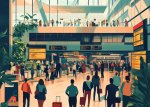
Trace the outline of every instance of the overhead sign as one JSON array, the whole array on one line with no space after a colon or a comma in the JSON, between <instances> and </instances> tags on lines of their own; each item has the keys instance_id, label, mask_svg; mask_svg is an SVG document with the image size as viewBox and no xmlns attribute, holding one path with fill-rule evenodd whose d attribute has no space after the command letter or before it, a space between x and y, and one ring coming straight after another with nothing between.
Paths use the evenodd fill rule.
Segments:
<instances>
[{"instance_id":1,"label":"overhead sign","mask_svg":"<svg viewBox=\"0 0 150 107\"><path fill-rule=\"evenodd\" d=\"M45 60L46 58L46 53L29 53L29 59L32 60Z\"/></svg>"}]
</instances>

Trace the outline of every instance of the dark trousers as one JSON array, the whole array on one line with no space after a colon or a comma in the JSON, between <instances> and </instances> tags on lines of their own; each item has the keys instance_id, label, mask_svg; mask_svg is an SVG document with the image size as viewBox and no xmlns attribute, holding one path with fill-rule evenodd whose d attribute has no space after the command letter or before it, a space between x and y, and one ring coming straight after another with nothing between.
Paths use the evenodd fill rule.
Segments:
<instances>
[{"instance_id":1,"label":"dark trousers","mask_svg":"<svg viewBox=\"0 0 150 107\"><path fill-rule=\"evenodd\" d=\"M130 101L130 97L128 96L124 96L123 94L123 107L126 107L129 101Z\"/></svg>"},{"instance_id":2,"label":"dark trousers","mask_svg":"<svg viewBox=\"0 0 150 107\"><path fill-rule=\"evenodd\" d=\"M73 70L73 76L76 77L76 70Z\"/></svg>"},{"instance_id":3,"label":"dark trousers","mask_svg":"<svg viewBox=\"0 0 150 107\"><path fill-rule=\"evenodd\" d=\"M30 94L26 92L23 92L23 107L26 107L26 99L27 101L27 107L31 106L30 105Z\"/></svg>"},{"instance_id":4,"label":"dark trousers","mask_svg":"<svg viewBox=\"0 0 150 107\"><path fill-rule=\"evenodd\" d=\"M75 97L69 97L69 107L76 107L77 102L77 98Z\"/></svg>"},{"instance_id":5,"label":"dark trousers","mask_svg":"<svg viewBox=\"0 0 150 107\"><path fill-rule=\"evenodd\" d=\"M93 94L93 99L95 101L95 95L97 90L99 91L100 90L99 85L94 85L94 94ZM98 98L100 102L100 92L97 92L98 95ZM96 90L96 89L98 89Z\"/></svg>"},{"instance_id":6,"label":"dark trousers","mask_svg":"<svg viewBox=\"0 0 150 107\"><path fill-rule=\"evenodd\" d=\"M61 77L61 74L60 69L57 69L56 72L57 78L59 73L59 77Z\"/></svg>"},{"instance_id":7,"label":"dark trousers","mask_svg":"<svg viewBox=\"0 0 150 107\"><path fill-rule=\"evenodd\" d=\"M48 79L49 81L49 73L47 72L45 76L46 76L46 81Z\"/></svg>"},{"instance_id":8,"label":"dark trousers","mask_svg":"<svg viewBox=\"0 0 150 107\"><path fill-rule=\"evenodd\" d=\"M115 103L114 99L116 98L112 98L112 99L107 98L107 107L112 107L113 104L113 107L115 107Z\"/></svg>"},{"instance_id":9,"label":"dark trousers","mask_svg":"<svg viewBox=\"0 0 150 107\"><path fill-rule=\"evenodd\" d=\"M31 79L33 79L34 74L32 72L31 75Z\"/></svg>"},{"instance_id":10,"label":"dark trousers","mask_svg":"<svg viewBox=\"0 0 150 107\"><path fill-rule=\"evenodd\" d=\"M104 69L101 69L101 77L104 77Z\"/></svg>"}]
</instances>

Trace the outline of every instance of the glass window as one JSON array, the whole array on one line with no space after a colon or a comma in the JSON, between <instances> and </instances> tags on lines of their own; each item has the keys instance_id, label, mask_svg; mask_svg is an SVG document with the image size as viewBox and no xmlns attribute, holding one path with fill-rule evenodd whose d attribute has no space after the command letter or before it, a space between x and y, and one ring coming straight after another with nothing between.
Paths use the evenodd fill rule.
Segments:
<instances>
[{"instance_id":1,"label":"glass window","mask_svg":"<svg viewBox=\"0 0 150 107\"><path fill-rule=\"evenodd\" d=\"M119 43L123 41L123 36L119 35L121 36L118 36L118 41Z\"/></svg>"},{"instance_id":2,"label":"glass window","mask_svg":"<svg viewBox=\"0 0 150 107\"><path fill-rule=\"evenodd\" d=\"M108 42L107 40L107 36L103 36L102 38L102 42L105 42L103 43Z\"/></svg>"},{"instance_id":3,"label":"glass window","mask_svg":"<svg viewBox=\"0 0 150 107\"><path fill-rule=\"evenodd\" d=\"M118 40L117 36L113 36L113 41L114 43L118 42Z\"/></svg>"},{"instance_id":4,"label":"glass window","mask_svg":"<svg viewBox=\"0 0 150 107\"><path fill-rule=\"evenodd\" d=\"M94 42L101 42L101 40L100 36L94 36L93 41Z\"/></svg>"},{"instance_id":5,"label":"glass window","mask_svg":"<svg viewBox=\"0 0 150 107\"><path fill-rule=\"evenodd\" d=\"M112 39L113 41L112 37L113 36L108 36L108 42L113 42Z\"/></svg>"}]
</instances>

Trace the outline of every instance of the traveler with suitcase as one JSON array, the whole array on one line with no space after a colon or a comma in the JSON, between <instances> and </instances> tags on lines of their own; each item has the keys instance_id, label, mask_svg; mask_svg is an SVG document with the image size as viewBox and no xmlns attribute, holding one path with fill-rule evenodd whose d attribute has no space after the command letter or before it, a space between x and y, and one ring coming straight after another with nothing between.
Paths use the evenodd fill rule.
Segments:
<instances>
[{"instance_id":1,"label":"traveler with suitcase","mask_svg":"<svg viewBox=\"0 0 150 107\"><path fill-rule=\"evenodd\" d=\"M82 102L85 104L82 104L81 99L80 101L80 105L83 105L85 106L86 98L87 94L88 96L88 107L90 107L90 103L91 95L91 91L93 87L93 85L91 81L90 80L90 76L88 75L86 79L88 80L86 81L84 81L83 86L83 92L85 100L85 102Z\"/></svg>"},{"instance_id":2,"label":"traveler with suitcase","mask_svg":"<svg viewBox=\"0 0 150 107\"><path fill-rule=\"evenodd\" d=\"M71 85L67 87L66 92L67 96L68 94L69 100L69 107L76 107L77 101L78 90L76 86L74 86L74 81L75 80L71 79Z\"/></svg>"}]
</instances>

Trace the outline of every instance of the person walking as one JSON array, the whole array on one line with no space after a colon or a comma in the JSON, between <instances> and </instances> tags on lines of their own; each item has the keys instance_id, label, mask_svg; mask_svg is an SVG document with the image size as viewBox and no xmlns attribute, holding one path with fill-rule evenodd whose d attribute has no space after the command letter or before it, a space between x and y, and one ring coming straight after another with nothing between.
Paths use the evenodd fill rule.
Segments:
<instances>
[{"instance_id":1,"label":"person walking","mask_svg":"<svg viewBox=\"0 0 150 107\"><path fill-rule=\"evenodd\" d=\"M101 78L104 78L104 64L102 60L101 67Z\"/></svg>"},{"instance_id":2,"label":"person walking","mask_svg":"<svg viewBox=\"0 0 150 107\"><path fill-rule=\"evenodd\" d=\"M132 94L131 90L132 84L130 81L130 77L128 76L125 77L126 81L122 83L121 89L123 96L123 107L126 107L129 101L130 101L130 97Z\"/></svg>"},{"instance_id":3,"label":"person walking","mask_svg":"<svg viewBox=\"0 0 150 107\"><path fill-rule=\"evenodd\" d=\"M113 104L113 107L115 107L115 103L116 93L118 90L118 88L113 84L113 80L114 79L110 78L110 84L106 86L105 93L105 101L107 96L107 107L111 107ZM107 93L108 93L108 94L107 95Z\"/></svg>"},{"instance_id":4,"label":"person walking","mask_svg":"<svg viewBox=\"0 0 150 107\"><path fill-rule=\"evenodd\" d=\"M31 70L31 79L33 79L34 75L34 67L33 64L30 70Z\"/></svg>"},{"instance_id":5,"label":"person walking","mask_svg":"<svg viewBox=\"0 0 150 107\"><path fill-rule=\"evenodd\" d=\"M41 76L40 75L40 72L41 68L39 62L36 68L37 68L37 77Z\"/></svg>"},{"instance_id":6,"label":"person walking","mask_svg":"<svg viewBox=\"0 0 150 107\"><path fill-rule=\"evenodd\" d=\"M86 81L84 81L83 86L83 92L85 99L85 103L86 101L86 97L88 94L88 107L90 107L90 103L91 95L91 91L93 87L93 85L91 81L90 80L90 76L88 75L86 79Z\"/></svg>"},{"instance_id":7,"label":"person walking","mask_svg":"<svg viewBox=\"0 0 150 107\"><path fill-rule=\"evenodd\" d=\"M37 95L36 99L38 100L38 107L43 107L44 101L46 100L46 96L45 95L47 94L47 90L43 80L44 79L40 79L36 87L35 95L36 93L35 97Z\"/></svg>"},{"instance_id":8,"label":"person walking","mask_svg":"<svg viewBox=\"0 0 150 107\"><path fill-rule=\"evenodd\" d=\"M118 72L116 72L113 78L113 84L118 87L120 86L121 80L119 75L118 77Z\"/></svg>"},{"instance_id":9,"label":"person walking","mask_svg":"<svg viewBox=\"0 0 150 107\"><path fill-rule=\"evenodd\" d=\"M26 107L26 99L27 101L27 107L30 107L30 94L32 93L31 90L29 83L27 82L27 78L25 78L24 81L26 81L22 84L22 88L21 88L23 92L23 107Z\"/></svg>"},{"instance_id":10,"label":"person walking","mask_svg":"<svg viewBox=\"0 0 150 107\"><path fill-rule=\"evenodd\" d=\"M68 94L69 100L69 107L76 107L77 102L78 88L74 85L74 81L72 78L70 82L71 82L71 85L67 87L66 92L67 96Z\"/></svg>"},{"instance_id":11,"label":"person walking","mask_svg":"<svg viewBox=\"0 0 150 107\"><path fill-rule=\"evenodd\" d=\"M97 88L97 92L99 101L100 101L100 91L99 93L100 89L100 77L98 76L98 72L95 72L95 74L92 78L93 87L94 87L93 99L95 102L95 98L96 90Z\"/></svg>"}]
</instances>

